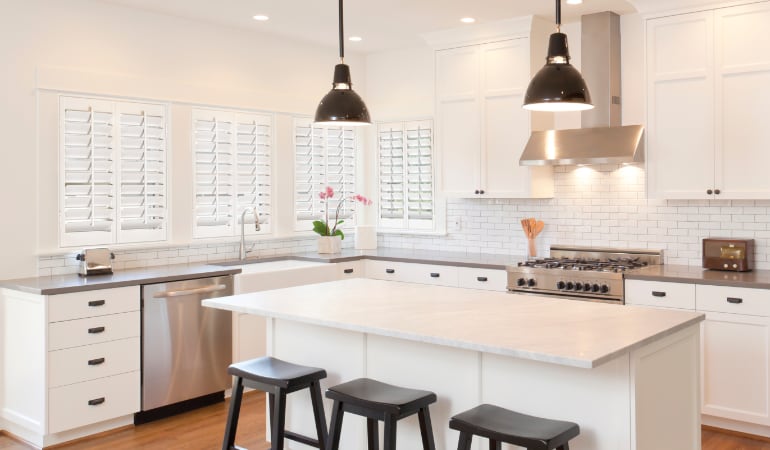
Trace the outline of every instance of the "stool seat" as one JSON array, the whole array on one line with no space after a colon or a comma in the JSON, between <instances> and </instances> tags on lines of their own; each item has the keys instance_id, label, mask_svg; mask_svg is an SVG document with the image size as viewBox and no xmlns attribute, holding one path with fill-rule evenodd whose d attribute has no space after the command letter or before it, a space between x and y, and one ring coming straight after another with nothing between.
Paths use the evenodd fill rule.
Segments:
<instances>
[{"instance_id":1,"label":"stool seat","mask_svg":"<svg viewBox=\"0 0 770 450\"><path fill-rule=\"evenodd\" d=\"M274 386L290 389L297 386L303 386L315 381L325 378L327 375L324 369L299 365L271 357L263 357L255 359L235 363L229 366L228 373L234 376Z\"/></svg>"},{"instance_id":2,"label":"stool seat","mask_svg":"<svg viewBox=\"0 0 770 450\"><path fill-rule=\"evenodd\" d=\"M579 435L579 426L575 423L542 418L526 415L489 404L483 404L452 417L449 424L450 428L463 432L488 438L492 440L513 444L532 450L548 450L562 447L571 439Z\"/></svg>"},{"instance_id":3,"label":"stool seat","mask_svg":"<svg viewBox=\"0 0 770 450\"><path fill-rule=\"evenodd\" d=\"M361 378L331 387L326 392L327 398L340 401L347 404L361 406L368 409L377 410L398 415L412 411L436 402L437 398L435 393L427 391L407 388L392 385L368 378Z\"/></svg>"}]
</instances>

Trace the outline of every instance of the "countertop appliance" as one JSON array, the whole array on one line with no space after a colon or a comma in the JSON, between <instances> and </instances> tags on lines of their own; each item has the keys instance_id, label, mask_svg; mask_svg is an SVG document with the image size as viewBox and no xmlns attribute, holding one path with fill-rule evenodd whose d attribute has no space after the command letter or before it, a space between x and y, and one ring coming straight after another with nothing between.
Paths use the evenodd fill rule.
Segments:
<instances>
[{"instance_id":1,"label":"countertop appliance","mask_svg":"<svg viewBox=\"0 0 770 450\"><path fill-rule=\"evenodd\" d=\"M104 274L112 274L112 260L115 258L113 253L107 248L93 248L91 249L85 249L80 253L76 255L76 259L80 262L78 271L79 275L84 276Z\"/></svg>"},{"instance_id":2,"label":"countertop appliance","mask_svg":"<svg viewBox=\"0 0 770 450\"><path fill-rule=\"evenodd\" d=\"M718 238L704 238L702 242L702 266L707 269L718 270L744 272L753 270L754 256L754 239Z\"/></svg>"},{"instance_id":3,"label":"countertop appliance","mask_svg":"<svg viewBox=\"0 0 770 450\"><path fill-rule=\"evenodd\" d=\"M642 250L554 246L550 246L550 257L527 260L516 265L507 267L508 282L507 287L511 292L544 294L573 299L620 304L624 304L623 274L650 265L663 264L663 250Z\"/></svg>"},{"instance_id":4,"label":"countertop appliance","mask_svg":"<svg viewBox=\"0 0 770 450\"><path fill-rule=\"evenodd\" d=\"M233 295L233 275L218 277L203 278L142 286L142 393L141 412L135 415L134 422L141 423L224 400L224 390L230 387L231 379L226 370L232 360L232 317L231 312L202 307L201 300Z\"/></svg>"}]
</instances>

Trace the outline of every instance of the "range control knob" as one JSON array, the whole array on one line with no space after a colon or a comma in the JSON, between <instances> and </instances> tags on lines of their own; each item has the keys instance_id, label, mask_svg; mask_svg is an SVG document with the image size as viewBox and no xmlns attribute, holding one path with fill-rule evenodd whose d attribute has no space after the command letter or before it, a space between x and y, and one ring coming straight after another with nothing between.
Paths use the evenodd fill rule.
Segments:
<instances>
[{"instance_id":1,"label":"range control knob","mask_svg":"<svg viewBox=\"0 0 770 450\"><path fill-rule=\"evenodd\" d=\"M575 290L578 291L582 291L583 287L583 284L580 282L576 282L575 285Z\"/></svg>"},{"instance_id":2,"label":"range control knob","mask_svg":"<svg viewBox=\"0 0 770 450\"><path fill-rule=\"evenodd\" d=\"M591 291L592 287L590 283L585 283L583 287L583 291L585 292L589 292Z\"/></svg>"},{"instance_id":3,"label":"range control knob","mask_svg":"<svg viewBox=\"0 0 770 450\"><path fill-rule=\"evenodd\" d=\"M566 287L566 283L563 281L558 281L556 285L557 289L562 290Z\"/></svg>"},{"instance_id":4,"label":"range control knob","mask_svg":"<svg viewBox=\"0 0 770 450\"><path fill-rule=\"evenodd\" d=\"M574 283L570 281L571 282L567 282L566 287L567 290L573 290L574 288Z\"/></svg>"},{"instance_id":5,"label":"range control knob","mask_svg":"<svg viewBox=\"0 0 770 450\"><path fill-rule=\"evenodd\" d=\"M536 286L536 280L532 278L531 278L527 281L527 285L530 287L532 287Z\"/></svg>"},{"instance_id":6,"label":"range control knob","mask_svg":"<svg viewBox=\"0 0 770 450\"><path fill-rule=\"evenodd\" d=\"M600 288L599 284L594 283L591 287L592 292L599 292Z\"/></svg>"},{"instance_id":7,"label":"range control knob","mask_svg":"<svg viewBox=\"0 0 770 450\"><path fill-rule=\"evenodd\" d=\"M604 284L600 286L600 289L601 293L605 293L604 294L608 293L610 289L608 285Z\"/></svg>"},{"instance_id":8,"label":"range control knob","mask_svg":"<svg viewBox=\"0 0 770 450\"><path fill-rule=\"evenodd\" d=\"M522 286L524 286L527 282L528 281L524 278L519 278L517 281L517 285L521 287Z\"/></svg>"}]
</instances>

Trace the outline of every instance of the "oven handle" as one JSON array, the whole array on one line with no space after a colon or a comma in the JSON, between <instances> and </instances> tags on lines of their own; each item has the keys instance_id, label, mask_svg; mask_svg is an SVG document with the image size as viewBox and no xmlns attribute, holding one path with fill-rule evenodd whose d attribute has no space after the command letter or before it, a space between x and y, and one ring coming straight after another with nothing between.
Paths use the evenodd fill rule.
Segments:
<instances>
[{"instance_id":1,"label":"oven handle","mask_svg":"<svg viewBox=\"0 0 770 450\"><path fill-rule=\"evenodd\" d=\"M511 288L508 288L508 293L514 294L535 295L548 298L567 300L589 301L590 302L613 304L620 305L624 305L624 300L617 298L600 298L592 297L574 296L559 294L553 294L545 292L535 292L527 290L519 290Z\"/></svg>"},{"instance_id":2,"label":"oven handle","mask_svg":"<svg viewBox=\"0 0 770 450\"><path fill-rule=\"evenodd\" d=\"M169 291L165 291L154 293L153 296L155 298L168 298L192 295L202 294L216 292L226 290L227 286L223 284L217 284L198 288L183 290Z\"/></svg>"}]
</instances>

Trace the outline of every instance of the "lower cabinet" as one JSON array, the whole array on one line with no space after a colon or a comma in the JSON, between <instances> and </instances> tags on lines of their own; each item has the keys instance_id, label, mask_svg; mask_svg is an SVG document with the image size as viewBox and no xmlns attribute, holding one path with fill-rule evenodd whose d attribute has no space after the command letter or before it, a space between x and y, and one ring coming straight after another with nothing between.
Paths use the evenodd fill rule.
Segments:
<instances>
[{"instance_id":1,"label":"lower cabinet","mask_svg":"<svg viewBox=\"0 0 770 450\"><path fill-rule=\"evenodd\" d=\"M702 414L714 417L770 427L770 290L641 280L625 280L626 304L633 305L689 310L694 310L705 313L706 317L701 326L702 402Z\"/></svg>"}]
</instances>

